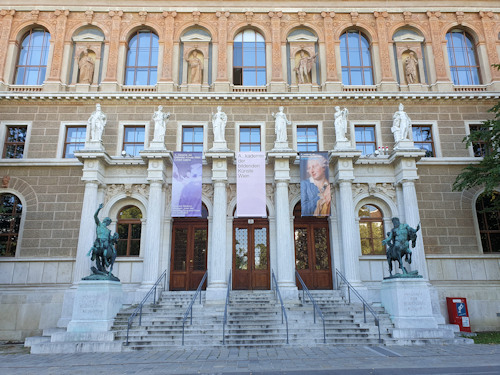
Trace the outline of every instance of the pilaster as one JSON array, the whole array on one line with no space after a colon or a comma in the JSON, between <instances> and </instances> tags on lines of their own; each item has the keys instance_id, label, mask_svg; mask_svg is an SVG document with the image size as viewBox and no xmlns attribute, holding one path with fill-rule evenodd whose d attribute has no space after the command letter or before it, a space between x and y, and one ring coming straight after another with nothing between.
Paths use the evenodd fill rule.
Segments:
<instances>
[{"instance_id":1,"label":"pilaster","mask_svg":"<svg viewBox=\"0 0 500 375\"><path fill-rule=\"evenodd\" d=\"M271 92L286 92L286 84L284 80L283 71L282 57L281 50L281 23L282 11L276 12L271 11L267 14L271 19L271 36L272 64L271 81L269 85Z\"/></svg>"},{"instance_id":2,"label":"pilaster","mask_svg":"<svg viewBox=\"0 0 500 375\"><path fill-rule=\"evenodd\" d=\"M227 11L217 11L216 15L218 19L218 31L217 66L217 77L214 83L214 92L230 92L230 85L228 73L227 41L227 37L228 19L231 14Z\"/></svg>"},{"instance_id":3,"label":"pilaster","mask_svg":"<svg viewBox=\"0 0 500 375\"><path fill-rule=\"evenodd\" d=\"M161 76L158 82L158 91L163 92L169 92L174 91L173 70L173 56L174 44L175 22L175 17L177 16L177 12L173 11L169 12L163 12L164 24L164 32L163 55L163 60L162 71Z\"/></svg>"},{"instance_id":4,"label":"pilaster","mask_svg":"<svg viewBox=\"0 0 500 375\"><path fill-rule=\"evenodd\" d=\"M1 28L0 37L0 90L3 91L5 90L5 85L9 84L9 79L4 75L5 71L5 67L7 59L7 53L9 49L9 38L12 26L15 10L0 10L0 16L2 16Z\"/></svg>"},{"instance_id":5,"label":"pilaster","mask_svg":"<svg viewBox=\"0 0 500 375\"><path fill-rule=\"evenodd\" d=\"M325 87L327 91L333 91L333 89L340 89L340 84L337 73L335 50L334 31L333 19L335 16L335 12L322 12L321 15L323 18L323 24L325 32L326 65L326 78Z\"/></svg>"},{"instance_id":6,"label":"pilaster","mask_svg":"<svg viewBox=\"0 0 500 375\"><path fill-rule=\"evenodd\" d=\"M376 20L377 32L379 44L379 52L381 68L381 91L399 91L398 86L391 69L392 64L391 63L388 40L387 31L388 22L389 14L385 11L381 12L375 11L374 14Z\"/></svg>"},{"instance_id":7,"label":"pilaster","mask_svg":"<svg viewBox=\"0 0 500 375\"><path fill-rule=\"evenodd\" d=\"M120 42L120 34L121 22L123 14L123 11L109 11L108 15L111 19L111 29L109 41L109 52L107 60L107 66L104 78L101 83L101 87L102 91L117 91L118 87L117 74L119 58Z\"/></svg>"},{"instance_id":8,"label":"pilaster","mask_svg":"<svg viewBox=\"0 0 500 375\"><path fill-rule=\"evenodd\" d=\"M483 11L479 12L479 16L480 15L484 32L486 45L486 49L488 58L489 66L488 68L490 72L493 85L492 85L491 89L495 91L500 91L500 71L497 69L491 66L491 64L498 63L500 61L500 57L497 51L497 38L495 38L494 25L493 19L494 17L494 13L490 11L491 12L484 12Z\"/></svg>"},{"instance_id":9,"label":"pilaster","mask_svg":"<svg viewBox=\"0 0 500 375\"><path fill-rule=\"evenodd\" d=\"M56 22L52 59L49 75L44 84L43 91L61 91L61 73L63 61L64 49L64 42L67 20L69 14L69 10L55 10L54 15Z\"/></svg>"},{"instance_id":10,"label":"pilaster","mask_svg":"<svg viewBox=\"0 0 500 375\"><path fill-rule=\"evenodd\" d=\"M438 11L434 12L428 11L427 15L429 19L429 24L431 35L432 49L434 60L434 64L436 76L436 81L430 83L434 91L452 91L453 85L448 76L446 69L445 58L443 50L443 44L442 33L439 19L442 13Z\"/></svg>"},{"instance_id":11,"label":"pilaster","mask_svg":"<svg viewBox=\"0 0 500 375\"><path fill-rule=\"evenodd\" d=\"M296 152L275 152L271 151L267 157L274 159L275 198L276 210L276 232L280 238L277 242L277 255L276 276L282 298L289 301L294 301L298 299L298 290L295 279L295 258L293 236L292 226L290 218L290 207L288 195L288 189L290 178L290 162L296 158Z\"/></svg>"}]
</instances>

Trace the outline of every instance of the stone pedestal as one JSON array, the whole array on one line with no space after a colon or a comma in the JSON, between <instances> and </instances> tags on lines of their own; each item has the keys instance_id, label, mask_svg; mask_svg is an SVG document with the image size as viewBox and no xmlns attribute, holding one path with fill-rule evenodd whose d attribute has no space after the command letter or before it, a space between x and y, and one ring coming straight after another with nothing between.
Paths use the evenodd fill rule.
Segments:
<instances>
[{"instance_id":1,"label":"stone pedestal","mask_svg":"<svg viewBox=\"0 0 500 375\"><path fill-rule=\"evenodd\" d=\"M72 318L67 327L67 332L104 332L109 331L113 323L114 318L122 306L123 295L121 282L103 280L95 281L88 281L82 280L78 286L75 297Z\"/></svg>"},{"instance_id":2,"label":"stone pedestal","mask_svg":"<svg viewBox=\"0 0 500 375\"><path fill-rule=\"evenodd\" d=\"M396 329L438 329L438 324L433 314L430 291L428 282L422 279L413 279L395 278L393 279L386 279L382 281L381 294L381 301L382 305L390 315Z\"/></svg>"}]
</instances>

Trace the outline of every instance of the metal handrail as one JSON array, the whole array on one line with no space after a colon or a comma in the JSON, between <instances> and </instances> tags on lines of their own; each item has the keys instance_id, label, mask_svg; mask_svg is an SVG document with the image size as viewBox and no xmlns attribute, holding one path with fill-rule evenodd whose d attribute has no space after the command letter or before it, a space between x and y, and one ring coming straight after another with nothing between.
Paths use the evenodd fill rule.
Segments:
<instances>
[{"instance_id":1,"label":"metal handrail","mask_svg":"<svg viewBox=\"0 0 500 375\"><path fill-rule=\"evenodd\" d=\"M315 322L316 324L316 311L318 311L318 316L322 319L323 325L324 342L326 345L326 332L324 315L312 296L309 290L302 279L297 270L295 270L295 272L296 276L300 283L302 287L303 296L302 299L305 304L305 294L306 292L308 296L313 305L314 324Z\"/></svg>"},{"instance_id":2,"label":"metal handrail","mask_svg":"<svg viewBox=\"0 0 500 375\"><path fill-rule=\"evenodd\" d=\"M347 280L337 268L336 271L336 276L341 278L343 282L347 285L348 291L348 300L350 305L351 299L350 292L352 288L353 293L358 297L363 304L364 323L366 323L366 308L368 308L369 312L374 316L375 323L378 328L378 337L379 343L382 343L381 335L380 330L380 322L378 316L374 310L351 284ZM337 279L337 286L340 290L340 285Z\"/></svg>"},{"instance_id":3,"label":"metal handrail","mask_svg":"<svg viewBox=\"0 0 500 375\"><path fill-rule=\"evenodd\" d=\"M282 322L283 325L283 317L285 318L286 324L286 336L287 340L286 343L289 344L289 337L288 324L288 320L286 312L278 285L273 269L272 272L272 281L274 284L275 296L277 300L279 296L280 304L281 302Z\"/></svg>"},{"instance_id":4,"label":"metal handrail","mask_svg":"<svg viewBox=\"0 0 500 375\"><path fill-rule=\"evenodd\" d=\"M134 311L128 319L127 329L126 344L124 345L129 346L129 331L132 324L134 318L139 314L139 327L142 323L142 309L145 303L149 297L153 294L153 306L157 301L156 297L157 295L156 290L163 278L163 290L165 290L166 284L166 269L160 276L153 286L143 299L139 305Z\"/></svg>"},{"instance_id":5,"label":"metal handrail","mask_svg":"<svg viewBox=\"0 0 500 375\"><path fill-rule=\"evenodd\" d=\"M206 271L190 303L183 317L182 326L182 345L184 346L185 323L190 312L190 324L192 324L192 308L198 294L200 295L200 305L201 303L201 289L206 279L207 279L208 271Z\"/></svg>"},{"instance_id":6,"label":"metal handrail","mask_svg":"<svg viewBox=\"0 0 500 375\"><path fill-rule=\"evenodd\" d=\"M228 283L226 297L224 313L223 322L223 345L225 345L225 326L227 323L227 309L229 301L230 292L231 288L232 275L232 271L231 269L229 275L228 279Z\"/></svg>"}]
</instances>

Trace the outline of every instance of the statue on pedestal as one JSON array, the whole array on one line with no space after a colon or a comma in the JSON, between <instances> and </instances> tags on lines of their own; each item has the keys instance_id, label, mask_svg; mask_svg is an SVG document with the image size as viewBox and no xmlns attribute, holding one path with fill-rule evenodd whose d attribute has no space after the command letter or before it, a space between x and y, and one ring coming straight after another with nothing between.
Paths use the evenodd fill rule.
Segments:
<instances>
[{"instance_id":1,"label":"statue on pedestal","mask_svg":"<svg viewBox=\"0 0 500 375\"><path fill-rule=\"evenodd\" d=\"M309 83L309 75L312 69L312 67L316 60L317 54L311 57L307 56L303 50L300 51L300 58L295 69L294 69L298 77L299 84Z\"/></svg>"},{"instance_id":2,"label":"statue on pedestal","mask_svg":"<svg viewBox=\"0 0 500 375\"><path fill-rule=\"evenodd\" d=\"M406 79L408 84L411 84L418 83L418 78L417 69L418 61L416 57L415 58L415 54L413 51L405 58L404 63L405 73Z\"/></svg>"},{"instance_id":3,"label":"statue on pedestal","mask_svg":"<svg viewBox=\"0 0 500 375\"><path fill-rule=\"evenodd\" d=\"M94 72L95 64L93 59L89 55L89 51L88 49L83 52L83 54L78 63L79 69L79 83L86 84L92 84Z\"/></svg>"},{"instance_id":4,"label":"statue on pedestal","mask_svg":"<svg viewBox=\"0 0 500 375\"><path fill-rule=\"evenodd\" d=\"M203 66L201 61L198 57L198 52L195 50L189 58L186 58L190 74L190 75L188 83L191 84L201 84L202 82L202 78Z\"/></svg>"},{"instance_id":5,"label":"statue on pedestal","mask_svg":"<svg viewBox=\"0 0 500 375\"><path fill-rule=\"evenodd\" d=\"M272 113L272 115L275 119L275 126L276 142L279 143L286 143L287 141L287 134L286 127L292 123L288 120L285 113L283 113L284 106L280 106L279 108L279 112L275 113Z\"/></svg>"},{"instance_id":6,"label":"statue on pedestal","mask_svg":"<svg viewBox=\"0 0 500 375\"><path fill-rule=\"evenodd\" d=\"M404 110L404 105L400 102L398 111L395 112L393 116L393 125L391 128L394 138L395 143L402 141L409 140L409 135L411 131L411 127L412 123L410 118Z\"/></svg>"},{"instance_id":7,"label":"statue on pedestal","mask_svg":"<svg viewBox=\"0 0 500 375\"><path fill-rule=\"evenodd\" d=\"M152 119L154 122L154 133L153 142L164 142L164 138L166 130L166 125L170 116L170 112L164 113L163 108L160 104L158 110L153 113Z\"/></svg>"},{"instance_id":8,"label":"statue on pedestal","mask_svg":"<svg viewBox=\"0 0 500 375\"><path fill-rule=\"evenodd\" d=\"M227 119L227 115L221 110L221 106L217 106L217 112L214 114L212 114L212 118L214 138L214 142L226 142L225 139L225 130Z\"/></svg>"},{"instance_id":9,"label":"statue on pedestal","mask_svg":"<svg viewBox=\"0 0 500 375\"><path fill-rule=\"evenodd\" d=\"M98 214L103 207L103 204L100 204L94 215L96 226L96 238L93 245L87 254L87 256L91 256L91 260L94 261L96 266L91 267L92 273L93 274L82 279L85 280L108 280L121 281L111 273L117 254L115 247L115 245L118 241L118 232L111 235L111 231L108 227L112 220L107 216L101 223L98 218Z\"/></svg>"},{"instance_id":10,"label":"statue on pedestal","mask_svg":"<svg viewBox=\"0 0 500 375\"><path fill-rule=\"evenodd\" d=\"M349 111L345 108L341 110L339 106L335 106L335 110L334 119L335 117L334 124L335 128L336 140L338 142L344 142L349 140L346 138L347 128L347 118Z\"/></svg>"},{"instance_id":11,"label":"statue on pedestal","mask_svg":"<svg viewBox=\"0 0 500 375\"><path fill-rule=\"evenodd\" d=\"M417 233L420 228L420 223L415 230L407 224L401 224L399 218L395 217L391 219L394 226L392 230L387 233L387 238L382 241L386 248L387 259L389 267L390 277L423 277L418 275L418 271L408 272L406 268L403 264L403 256L407 263L411 265L412 257L412 252L409 245L411 243L412 248L416 247ZM398 261L400 269L402 270L403 274L398 274L392 275L393 266L392 265L392 261Z\"/></svg>"},{"instance_id":12,"label":"statue on pedestal","mask_svg":"<svg viewBox=\"0 0 500 375\"><path fill-rule=\"evenodd\" d=\"M101 109L101 105L98 103L96 106L96 110L92 113L87 122L88 127L89 125L91 137L91 141L95 141L99 142L102 140L102 136L107 119L107 117Z\"/></svg>"}]
</instances>

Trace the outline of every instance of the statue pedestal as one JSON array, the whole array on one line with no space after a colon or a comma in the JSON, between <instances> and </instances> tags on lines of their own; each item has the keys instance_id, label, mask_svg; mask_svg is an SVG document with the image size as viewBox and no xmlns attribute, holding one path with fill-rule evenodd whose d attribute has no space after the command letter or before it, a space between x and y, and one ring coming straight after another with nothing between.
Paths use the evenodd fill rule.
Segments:
<instances>
[{"instance_id":1,"label":"statue pedestal","mask_svg":"<svg viewBox=\"0 0 500 375\"><path fill-rule=\"evenodd\" d=\"M229 151L229 149L227 147L227 142L225 141L215 141L213 142L213 146L210 150L210 152L225 151Z\"/></svg>"},{"instance_id":2,"label":"statue pedestal","mask_svg":"<svg viewBox=\"0 0 500 375\"><path fill-rule=\"evenodd\" d=\"M349 150L353 148L351 142L348 140L344 141L337 141L334 146L334 150Z\"/></svg>"},{"instance_id":3,"label":"statue pedestal","mask_svg":"<svg viewBox=\"0 0 500 375\"><path fill-rule=\"evenodd\" d=\"M402 149L402 150L415 149L415 146L413 141L409 140L402 140L398 142L397 142L394 148L395 150Z\"/></svg>"},{"instance_id":4,"label":"statue pedestal","mask_svg":"<svg viewBox=\"0 0 500 375\"><path fill-rule=\"evenodd\" d=\"M88 281L82 280L79 284L76 292L73 310L72 318L67 327L67 332L102 332L109 331L113 323L113 319L121 308L123 297L122 286L120 282L103 280L93 281Z\"/></svg>"},{"instance_id":5,"label":"statue pedestal","mask_svg":"<svg viewBox=\"0 0 500 375\"><path fill-rule=\"evenodd\" d=\"M391 316L391 318L396 328L416 328L437 329L438 325L434 316L432 308L430 290L428 282L422 279L414 278L400 279L396 278L394 279L386 279L382 281L381 296L381 301L382 305Z\"/></svg>"},{"instance_id":6,"label":"statue pedestal","mask_svg":"<svg viewBox=\"0 0 500 375\"><path fill-rule=\"evenodd\" d=\"M154 141L154 140L150 142L149 149L156 150L166 151L167 150L163 139L163 141Z\"/></svg>"}]
</instances>

